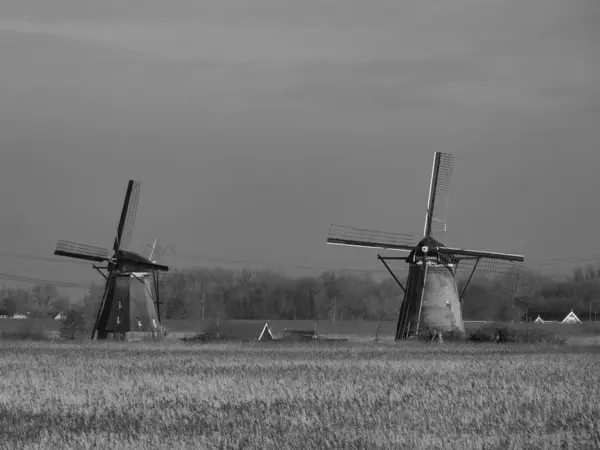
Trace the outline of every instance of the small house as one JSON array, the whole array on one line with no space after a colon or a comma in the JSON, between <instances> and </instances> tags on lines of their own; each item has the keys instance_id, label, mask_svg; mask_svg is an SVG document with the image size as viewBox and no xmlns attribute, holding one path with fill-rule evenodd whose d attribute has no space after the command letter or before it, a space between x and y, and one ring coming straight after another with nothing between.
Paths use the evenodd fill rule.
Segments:
<instances>
[{"instance_id":1,"label":"small house","mask_svg":"<svg viewBox=\"0 0 600 450\"><path fill-rule=\"evenodd\" d=\"M567 313L563 311L561 312L536 312L528 317L532 318L535 317L537 318L532 323L541 324L549 323L572 324L581 324L582 322L572 310Z\"/></svg>"},{"instance_id":2,"label":"small house","mask_svg":"<svg viewBox=\"0 0 600 450\"><path fill-rule=\"evenodd\" d=\"M581 320L575 314L572 309L567 316L563 319L561 323L564 324L582 324Z\"/></svg>"}]
</instances>

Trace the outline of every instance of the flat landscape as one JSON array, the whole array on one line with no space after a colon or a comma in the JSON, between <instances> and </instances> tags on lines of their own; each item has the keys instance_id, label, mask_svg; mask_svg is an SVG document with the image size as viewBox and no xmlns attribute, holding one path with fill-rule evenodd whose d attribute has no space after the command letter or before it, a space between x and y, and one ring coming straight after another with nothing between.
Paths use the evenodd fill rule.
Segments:
<instances>
[{"instance_id":1,"label":"flat landscape","mask_svg":"<svg viewBox=\"0 0 600 450\"><path fill-rule=\"evenodd\" d=\"M267 322L273 334L277 338L283 335L285 329L300 330L312 330L316 329L319 334L328 337L339 337L349 339L353 342L373 342L377 334L380 341L389 342L393 341L396 328L396 321L365 321L361 320L351 321L304 320L232 320L228 322L232 328L237 324L255 324L256 336L247 336L257 338L262 326ZM581 325L555 324L550 323L542 324L511 324L510 328L533 331L537 334L546 334L560 337L568 343L581 344L600 344L600 322L585 322ZM51 339L59 339L61 321L49 319L29 319L25 320L7 319L0 319L0 337L24 330L31 330L36 334L42 334ZM168 339L174 340L208 330L215 325L216 321L191 319L189 320L168 320L164 322L169 332ZM493 322L465 322L465 328L467 332L471 332L483 326L493 327L497 324ZM502 322L497 325L503 326Z\"/></svg>"},{"instance_id":2,"label":"flat landscape","mask_svg":"<svg viewBox=\"0 0 600 450\"><path fill-rule=\"evenodd\" d=\"M261 449L312 448L510 449L597 448L600 444L600 394L597 388L597 375L600 368L600 350L590 347L477 344L348 344L221 343L198 345L167 342L145 344L32 342L0 341L0 424L2 448L107 448L116 449L251 448Z\"/></svg>"}]
</instances>

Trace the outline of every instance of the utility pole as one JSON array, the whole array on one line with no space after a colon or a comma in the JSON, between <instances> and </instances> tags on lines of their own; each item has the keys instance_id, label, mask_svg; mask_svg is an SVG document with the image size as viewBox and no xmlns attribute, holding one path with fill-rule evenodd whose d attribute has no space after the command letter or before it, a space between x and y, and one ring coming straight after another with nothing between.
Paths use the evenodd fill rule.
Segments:
<instances>
[{"instance_id":1,"label":"utility pole","mask_svg":"<svg viewBox=\"0 0 600 450\"><path fill-rule=\"evenodd\" d=\"M336 318L336 309L337 299L337 295L334 295L334 301L333 318L333 322L335 322Z\"/></svg>"},{"instance_id":2,"label":"utility pole","mask_svg":"<svg viewBox=\"0 0 600 450\"><path fill-rule=\"evenodd\" d=\"M206 320L205 319L205 293L203 290L202 295L202 321Z\"/></svg>"}]
</instances>

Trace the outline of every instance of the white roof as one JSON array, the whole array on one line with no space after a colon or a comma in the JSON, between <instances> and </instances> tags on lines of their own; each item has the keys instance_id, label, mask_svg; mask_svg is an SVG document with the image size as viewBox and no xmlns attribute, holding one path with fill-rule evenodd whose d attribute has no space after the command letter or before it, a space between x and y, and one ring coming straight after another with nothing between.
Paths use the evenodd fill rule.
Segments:
<instances>
[{"instance_id":1,"label":"white roof","mask_svg":"<svg viewBox=\"0 0 600 450\"><path fill-rule=\"evenodd\" d=\"M258 340L260 341L262 338L265 332L265 331L270 335L271 339L275 340L273 335L269 327L268 326L268 322L266 322L259 336Z\"/></svg>"},{"instance_id":2,"label":"white roof","mask_svg":"<svg viewBox=\"0 0 600 450\"><path fill-rule=\"evenodd\" d=\"M575 314L571 309L571 312L565 317L561 323L570 324L580 324L582 323L579 318L575 315Z\"/></svg>"}]
</instances>

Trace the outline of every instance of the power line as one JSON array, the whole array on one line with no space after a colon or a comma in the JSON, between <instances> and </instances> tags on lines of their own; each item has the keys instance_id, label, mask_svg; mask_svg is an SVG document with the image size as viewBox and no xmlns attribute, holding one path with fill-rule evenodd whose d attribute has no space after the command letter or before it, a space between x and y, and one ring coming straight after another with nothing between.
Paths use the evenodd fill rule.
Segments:
<instances>
[{"instance_id":1,"label":"power line","mask_svg":"<svg viewBox=\"0 0 600 450\"><path fill-rule=\"evenodd\" d=\"M73 288L89 289L91 283L87 285L81 283L67 282L55 280L51 280L29 277L13 275L13 274L0 273L0 279L10 281L14 281L27 283L32 284L48 284L53 285L58 287Z\"/></svg>"},{"instance_id":2,"label":"power line","mask_svg":"<svg viewBox=\"0 0 600 450\"><path fill-rule=\"evenodd\" d=\"M185 255L208 262L219 262L229 264L242 264L266 266L292 268L310 270L337 271L371 273L387 273L387 271L382 269L356 269L325 267L320 266L306 265L287 263L280 263L264 261L237 259L218 257L207 255L196 254L187 252L178 252L178 254Z\"/></svg>"},{"instance_id":3,"label":"power line","mask_svg":"<svg viewBox=\"0 0 600 450\"><path fill-rule=\"evenodd\" d=\"M386 273L386 271L381 269L355 269L324 267L286 263L280 263L265 261L235 259L211 256L209 255L195 254L187 252L179 253L180 254L190 256L194 258L210 262L219 262L229 264L241 264L291 268L310 270L335 271L370 273ZM45 261L55 263L64 263L84 265L90 267L91 263L69 259L62 259L43 256L8 252L0 252L0 257L20 259Z\"/></svg>"},{"instance_id":4,"label":"power line","mask_svg":"<svg viewBox=\"0 0 600 450\"><path fill-rule=\"evenodd\" d=\"M575 257L575 256L559 258L555 258L543 261L538 265L541 267L547 267L561 265L583 264L596 263L600 263L600 254L590 254L592 255L581 256Z\"/></svg>"},{"instance_id":5,"label":"power line","mask_svg":"<svg viewBox=\"0 0 600 450\"><path fill-rule=\"evenodd\" d=\"M92 264L85 262L71 259L57 258L43 256L18 253L8 252L0 252L0 257L30 260L35 260L51 262L56 263L63 263L76 264L89 266Z\"/></svg>"}]
</instances>

